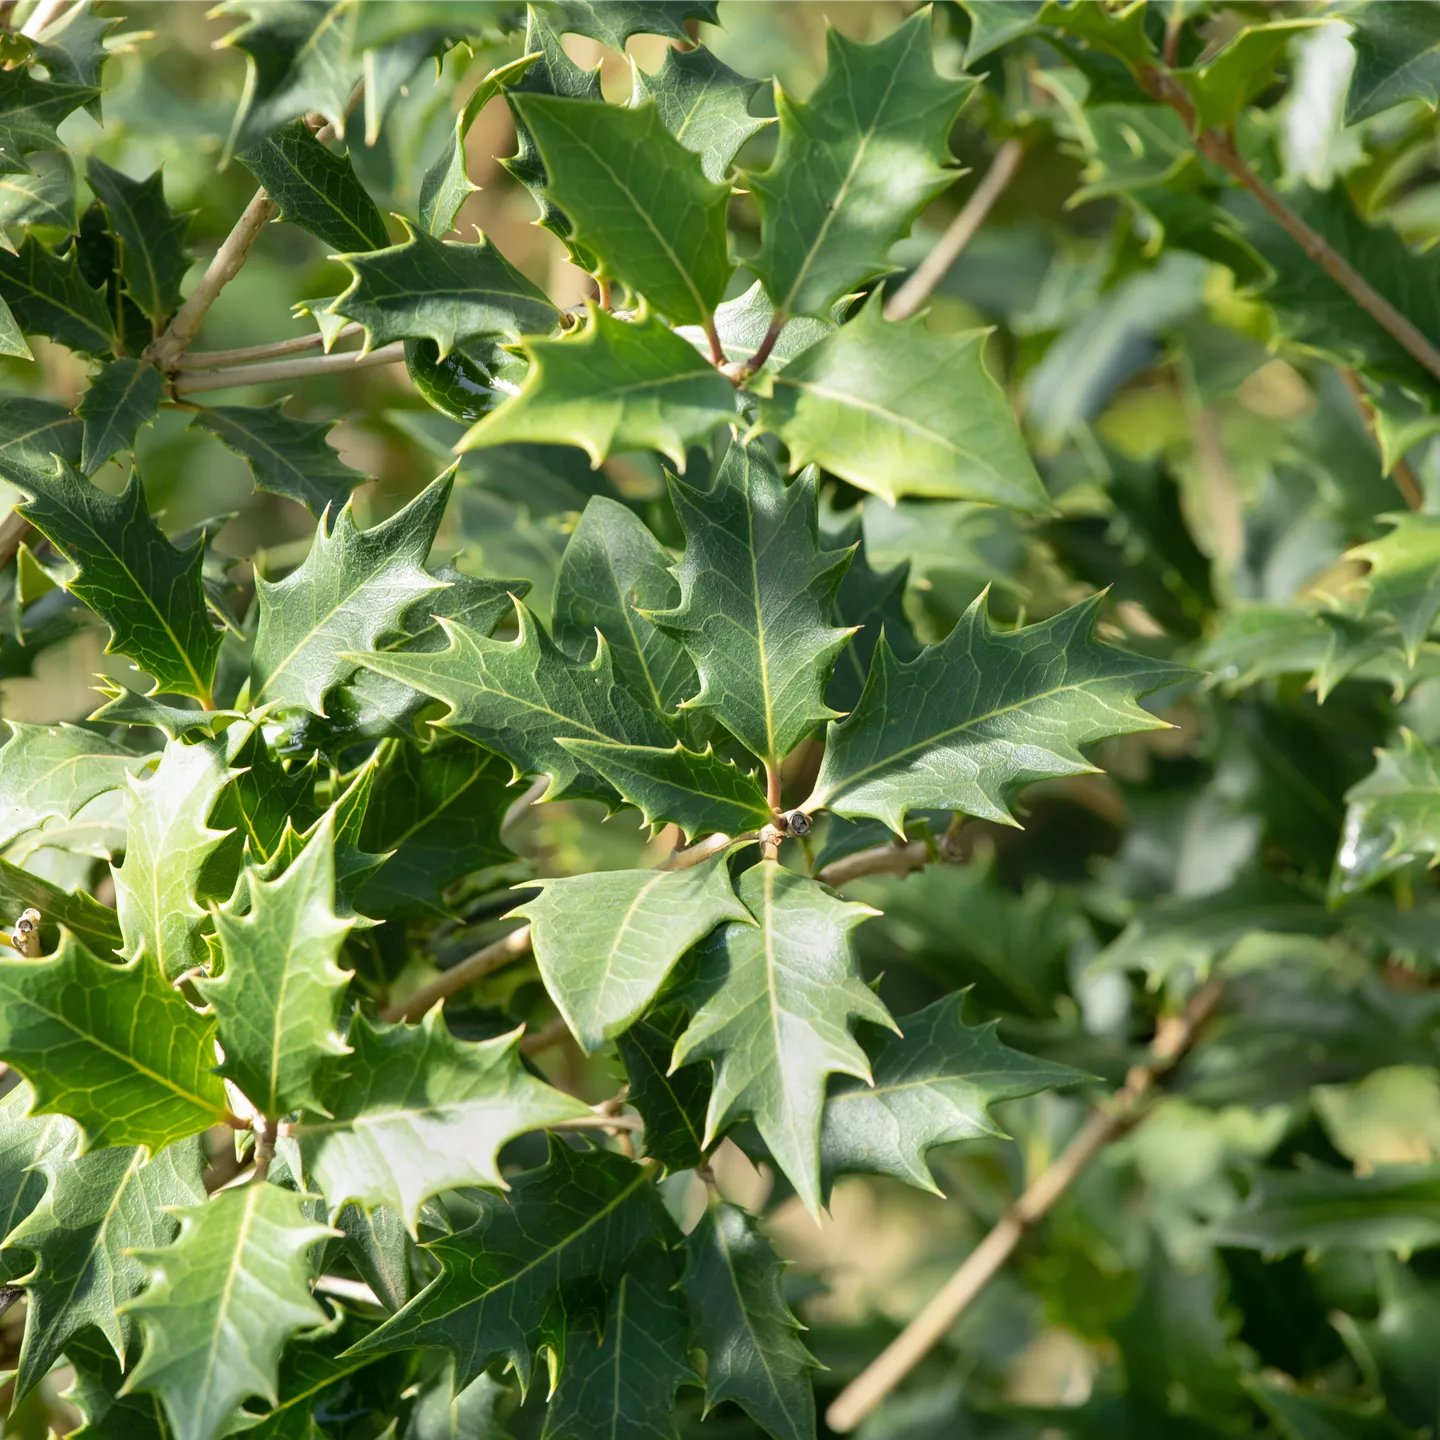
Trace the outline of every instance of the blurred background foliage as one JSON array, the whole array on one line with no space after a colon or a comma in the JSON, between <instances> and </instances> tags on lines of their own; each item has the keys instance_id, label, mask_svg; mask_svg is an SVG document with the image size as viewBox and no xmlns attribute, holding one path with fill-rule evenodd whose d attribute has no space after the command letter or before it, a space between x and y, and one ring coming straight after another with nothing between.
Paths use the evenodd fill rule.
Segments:
<instances>
[{"instance_id":1,"label":"blurred background foliage","mask_svg":"<svg viewBox=\"0 0 1440 1440\"><path fill-rule=\"evenodd\" d=\"M1020 831L967 823L956 863L852 888L886 913L859 932L868 970L896 1014L972 984L971 1018L997 1017L1008 1041L1119 1083L1166 1006L1211 971L1228 977L1221 1012L1140 1125L1095 1163L892 1401L863 1425L865 1440L1099 1440L1261 1434L1309 1440L1440 1434L1440 989L1440 907L1427 866L1440 846L1434 813L1368 868L1353 863L1376 748L1440 745L1440 649L1423 635L1411 656L1349 603L1367 563L1350 552L1382 537L1409 498L1440 514L1440 421L1403 390L1358 400L1344 323L1315 269L1275 246L1192 148L1171 112L1137 102L1111 67L1075 47L1023 36L970 64L988 74L951 138L967 170L893 255L902 269L926 254L1007 138L1025 146L1020 170L931 302L935 330L994 327L986 360L1006 385L1059 514L1042 521L967 502L863 502L862 525L872 567L909 567L902 602L921 639L938 639L985 586L999 621L1041 618L1105 586L1103 635L1190 661L1206 675L1166 712L1178 728L1106 744L1099 774L1033 787ZM1000 1107L1009 1135L936 1154L943 1200L869 1177L841 1180L821 1227L732 1145L716 1166L725 1193L765 1213L816 1356L821 1407L916 1311L1084 1119L1087 1097L1049 1094ZM1416 322L1440 297L1440 133L1423 95L1345 121L1354 48L1345 24L1295 30L1238 125L1244 149L1296 206L1342 196L1357 222L1409 247ZM255 190L238 161L216 174L244 79L244 56L215 45L235 24L200 3L119 4L102 117L73 114L51 166L92 154L134 176L163 165L169 205L194 212L190 248L210 254ZM679 537L653 457L618 457L593 473L577 450L535 475L484 451L465 455L438 549L469 571L525 577L544 616L566 536L590 493L624 498L663 536ZM229 515L213 542L213 575L243 602L255 572L276 578L303 559L314 524L296 504L254 491L244 463L177 409L163 409L135 449L152 507L171 534ZM427 408L399 366L312 378L297 386L288 414L339 422L331 441L370 481L355 492L362 525L390 515L446 466L461 428ZM419 178L478 77L522 50L498 25L492 42L452 49L403 87L374 143L351 146L356 170L384 213L415 213ZM806 95L823 70L826 22L861 40L888 34L912 7L873 1L724 3L701 37L727 65ZM318 239L276 223L205 321L206 348L246 347L306 332L302 311L347 280ZM580 303L591 287L501 163L515 145L507 106L493 101L470 131L463 231L475 225L561 305ZM93 711L93 673L134 681L85 614L21 568L27 619L77 633L39 655L7 636L0 649L4 717L51 721ZM642 863L645 833L582 802L532 809L514 838L526 861L504 880ZM1191 64L1250 24L1331 13L1305 3L1202 5L1153 4L1153 25L1182 21ZM84 359L37 339L34 362L0 359L0 389L75 402L87 385ZM572 34L563 46L619 99L667 42L637 35L627 58ZM501 910L480 894L430 938L437 950L472 948ZM958 72L977 24L970 8L935 7L939 68ZM55 1377L6 1426L27 1437L74 1424ZM533 968L513 967L479 997L521 1014L544 1003ZM598 1098L615 1083L567 1052L554 1062ZM323 1417L334 1436L384 1428L357 1396L354 1414ZM731 213L738 254L757 244L757 215L744 197ZM758 1434L739 1411L712 1417L705 1434ZM38 218L10 196L0 200L0 233ZM761 166L774 143L770 127L750 139L740 163ZM508 1421L516 1436L536 1432L543 1395ZM228 404L280 399L273 386L223 393ZM858 494L832 481L827 503L846 512ZM1435 774L1407 791L1434 806ZM118 490L124 471L113 462L95 482Z\"/></svg>"}]
</instances>

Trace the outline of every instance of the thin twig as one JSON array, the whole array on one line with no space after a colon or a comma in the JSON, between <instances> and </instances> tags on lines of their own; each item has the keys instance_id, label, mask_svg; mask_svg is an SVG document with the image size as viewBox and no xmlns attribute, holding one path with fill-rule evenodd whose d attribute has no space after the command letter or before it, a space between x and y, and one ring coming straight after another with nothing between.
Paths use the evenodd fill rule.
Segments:
<instances>
[{"instance_id":1,"label":"thin twig","mask_svg":"<svg viewBox=\"0 0 1440 1440\"><path fill-rule=\"evenodd\" d=\"M190 394L277 381L288 381L318 374L349 373L356 370L401 362L404 357L404 341L398 341L368 353L347 352L211 370L184 371L176 374L171 387L176 394Z\"/></svg>"},{"instance_id":2,"label":"thin twig","mask_svg":"<svg viewBox=\"0 0 1440 1440\"><path fill-rule=\"evenodd\" d=\"M256 192L230 233L222 243L193 292L181 305L163 332L144 352L144 358L169 374L189 346L207 313L224 287L240 270L254 241L262 230L279 212L262 187Z\"/></svg>"},{"instance_id":3,"label":"thin twig","mask_svg":"<svg viewBox=\"0 0 1440 1440\"><path fill-rule=\"evenodd\" d=\"M278 1127L275 1121L257 1114L251 1124L255 1136L253 1180L256 1184L264 1183L268 1175L268 1170L275 1153L275 1147L278 1134Z\"/></svg>"},{"instance_id":4,"label":"thin twig","mask_svg":"<svg viewBox=\"0 0 1440 1440\"><path fill-rule=\"evenodd\" d=\"M524 1035L518 1047L523 1054L530 1056L542 1053L569 1038L571 1032L562 1018L556 1017L538 1030Z\"/></svg>"},{"instance_id":5,"label":"thin twig","mask_svg":"<svg viewBox=\"0 0 1440 1440\"><path fill-rule=\"evenodd\" d=\"M884 306L884 317L892 322L907 319L919 310L976 234L996 202L1017 173L1024 156L1024 146L1018 139L1008 139L998 150L985 174L940 239Z\"/></svg>"},{"instance_id":6,"label":"thin twig","mask_svg":"<svg viewBox=\"0 0 1440 1440\"><path fill-rule=\"evenodd\" d=\"M922 839L901 844L887 844L868 848L840 858L820 870L816 878L826 885L837 888L854 879L874 874L890 874L902 877L925 867L934 857L934 845Z\"/></svg>"},{"instance_id":7,"label":"thin twig","mask_svg":"<svg viewBox=\"0 0 1440 1440\"><path fill-rule=\"evenodd\" d=\"M1302 250L1427 371L1440 380L1440 350L1325 239L1290 208L1272 188L1254 172L1239 153L1232 136L1212 128L1197 135L1196 146L1204 157L1223 169L1252 194L1272 218L1295 240ZM1150 94L1176 111L1194 134L1197 114L1190 96L1178 79L1154 66L1141 66L1136 79Z\"/></svg>"},{"instance_id":8,"label":"thin twig","mask_svg":"<svg viewBox=\"0 0 1440 1440\"><path fill-rule=\"evenodd\" d=\"M551 782L548 776L541 776L536 778L523 794L508 807L502 820L500 830L502 836L514 826L524 815L546 792Z\"/></svg>"},{"instance_id":9,"label":"thin twig","mask_svg":"<svg viewBox=\"0 0 1440 1440\"><path fill-rule=\"evenodd\" d=\"M221 368L257 362L321 348L325 345L325 337L318 332L279 342L227 350L205 351L192 351L180 356L173 367L176 372ZM357 322L345 324L332 338L332 342L361 334L365 328Z\"/></svg>"},{"instance_id":10,"label":"thin twig","mask_svg":"<svg viewBox=\"0 0 1440 1440\"><path fill-rule=\"evenodd\" d=\"M1380 444L1377 417L1372 399L1354 371L1340 366L1339 373L1351 394L1377 448L1381 448ZM1403 456L1397 458L1391 469L1391 475L1410 509L1418 512L1423 508L1424 498L1422 489L1412 469Z\"/></svg>"},{"instance_id":11,"label":"thin twig","mask_svg":"<svg viewBox=\"0 0 1440 1440\"><path fill-rule=\"evenodd\" d=\"M345 1277L332 1275L322 1275L315 1281L314 1288L315 1293L331 1295L342 1300L370 1305L382 1310L386 1308L370 1286L362 1282Z\"/></svg>"},{"instance_id":12,"label":"thin twig","mask_svg":"<svg viewBox=\"0 0 1440 1440\"><path fill-rule=\"evenodd\" d=\"M1170 1070L1189 1049L1221 998L1222 982L1213 979L1198 991L1180 1014L1161 1020L1145 1062L1132 1067L1123 1086L1105 1109L1094 1112L1057 1160L1038 1176L954 1273L944 1287L892 1343L837 1397L826 1414L827 1423L836 1433L848 1433L864 1420L924 1357L1007 1261L1027 1231L1044 1217L1094 1157L1134 1125L1158 1077Z\"/></svg>"},{"instance_id":13,"label":"thin twig","mask_svg":"<svg viewBox=\"0 0 1440 1440\"><path fill-rule=\"evenodd\" d=\"M732 373L728 367L721 366L737 386L742 385L762 368L775 346L786 323L786 317L777 312L773 318L757 350L741 365Z\"/></svg>"},{"instance_id":14,"label":"thin twig","mask_svg":"<svg viewBox=\"0 0 1440 1440\"><path fill-rule=\"evenodd\" d=\"M27 520L16 512L12 510L0 524L0 570L4 570L15 557L20 546L31 532L33 528Z\"/></svg>"},{"instance_id":15,"label":"thin twig","mask_svg":"<svg viewBox=\"0 0 1440 1440\"><path fill-rule=\"evenodd\" d=\"M644 1122L640 1117L627 1115L611 1115L599 1113L589 1116L582 1116L554 1122L544 1128L554 1131L581 1131L598 1129L613 1132L637 1132L644 1129Z\"/></svg>"},{"instance_id":16,"label":"thin twig","mask_svg":"<svg viewBox=\"0 0 1440 1440\"><path fill-rule=\"evenodd\" d=\"M21 28L20 34L31 39L38 37L53 21L57 13L63 6L65 0L37 0L37 3Z\"/></svg>"}]
</instances>

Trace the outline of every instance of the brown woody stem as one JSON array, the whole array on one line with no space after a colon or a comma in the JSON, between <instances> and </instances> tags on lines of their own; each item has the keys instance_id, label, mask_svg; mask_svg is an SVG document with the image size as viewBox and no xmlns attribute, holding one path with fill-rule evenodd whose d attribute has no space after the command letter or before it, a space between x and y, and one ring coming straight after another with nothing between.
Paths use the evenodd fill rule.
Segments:
<instances>
[{"instance_id":1,"label":"brown woody stem","mask_svg":"<svg viewBox=\"0 0 1440 1440\"><path fill-rule=\"evenodd\" d=\"M1094 1112L1059 1157L1032 1182L925 1308L877 1358L834 1400L825 1417L836 1433L848 1433L864 1420L924 1357L1008 1260L1028 1230L1043 1218L1095 1156L1126 1132L1140 1117L1158 1078L1172 1068L1187 1052L1220 1000L1223 982L1212 980L1194 995L1181 1014L1161 1020L1144 1063L1132 1067L1125 1082L1105 1109Z\"/></svg>"},{"instance_id":2,"label":"brown woody stem","mask_svg":"<svg viewBox=\"0 0 1440 1440\"><path fill-rule=\"evenodd\" d=\"M324 337L318 332L274 343L227 350L190 352L180 357L173 367L177 372L221 368L252 363L295 354L324 347ZM349 323L342 327L333 338L337 340L351 337L363 333L363 327L357 323Z\"/></svg>"},{"instance_id":3,"label":"brown woody stem","mask_svg":"<svg viewBox=\"0 0 1440 1440\"><path fill-rule=\"evenodd\" d=\"M319 374L342 373L400 362L404 357L404 342L398 341L368 353L348 352L205 370L189 370L176 373L171 389L178 395L233 388L246 385L296 379Z\"/></svg>"}]
</instances>

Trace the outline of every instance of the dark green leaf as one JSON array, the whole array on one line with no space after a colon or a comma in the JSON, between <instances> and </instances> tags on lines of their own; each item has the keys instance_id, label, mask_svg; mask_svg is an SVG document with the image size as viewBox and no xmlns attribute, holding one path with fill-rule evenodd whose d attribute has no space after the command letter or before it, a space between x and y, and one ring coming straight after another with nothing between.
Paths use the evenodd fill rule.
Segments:
<instances>
[{"instance_id":1,"label":"dark green leaf","mask_svg":"<svg viewBox=\"0 0 1440 1440\"><path fill-rule=\"evenodd\" d=\"M1242 1383L1275 1425L1283 1440L1409 1440L1409 1433L1377 1404L1362 1406L1348 1405L1319 1394L1307 1393L1279 1383L1246 1377Z\"/></svg>"},{"instance_id":2,"label":"dark green leaf","mask_svg":"<svg viewBox=\"0 0 1440 1440\"><path fill-rule=\"evenodd\" d=\"M6 1240L34 1209L44 1195L48 1184L39 1166L52 1152L67 1154L73 1150L76 1138L75 1126L66 1116L30 1114L34 1094L23 1080L0 1099L0 1241ZM0 1256L0 1274L7 1284L33 1267L24 1251Z\"/></svg>"},{"instance_id":3,"label":"dark green leaf","mask_svg":"<svg viewBox=\"0 0 1440 1440\"><path fill-rule=\"evenodd\" d=\"M1331 897L1337 899L1360 892L1419 859L1433 865L1440 857L1440 757L1411 731L1402 729L1399 749L1377 749L1375 770L1346 793L1347 806L1344 831L1331 880Z\"/></svg>"},{"instance_id":4,"label":"dark green leaf","mask_svg":"<svg viewBox=\"0 0 1440 1440\"><path fill-rule=\"evenodd\" d=\"M765 83L737 74L701 45L690 50L667 48L661 67L651 74L635 67L632 106L652 99L666 128L687 149L701 156L704 176L714 182L724 181L735 156L748 139L771 122L751 115L750 105Z\"/></svg>"},{"instance_id":5,"label":"dark green leaf","mask_svg":"<svg viewBox=\"0 0 1440 1440\"><path fill-rule=\"evenodd\" d=\"M690 38L684 23L691 19L717 24L717 0L603 0L542 0L535 7L560 34L571 33L587 36L623 53L630 37L636 34L660 35L685 44Z\"/></svg>"},{"instance_id":6,"label":"dark green leaf","mask_svg":"<svg viewBox=\"0 0 1440 1440\"><path fill-rule=\"evenodd\" d=\"M1419 99L1433 111L1440 102L1440 14L1429 5L1381 6L1349 4L1339 12L1353 28L1351 39L1356 59L1346 101L1346 124L1355 124L1397 104Z\"/></svg>"},{"instance_id":7,"label":"dark green leaf","mask_svg":"<svg viewBox=\"0 0 1440 1440\"><path fill-rule=\"evenodd\" d=\"M279 209L280 218L311 233L337 252L346 253L382 249L391 243L381 213L356 176L349 154L337 153L318 140L303 121L297 120L266 136L238 157Z\"/></svg>"},{"instance_id":8,"label":"dark green leaf","mask_svg":"<svg viewBox=\"0 0 1440 1440\"><path fill-rule=\"evenodd\" d=\"M73 250L62 256L45 249L32 235L27 235L16 255L0 249L0 298L6 303L23 334L44 336L83 354L104 355L114 346L114 332L103 289L94 289L83 276Z\"/></svg>"},{"instance_id":9,"label":"dark green leaf","mask_svg":"<svg viewBox=\"0 0 1440 1440\"><path fill-rule=\"evenodd\" d=\"M156 328L181 304L181 283L190 265L184 246L191 214L173 214L164 197L162 175L158 169L143 181L136 181L91 156L86 162L86 179L106 213L110 230L119 245L119 269L125 291Z\"/></svg>"},{"instance_id":10,"label":"dark green leaf","mask_svg":"<svg viewBox=\"0 0 1440 1440\"><path fill-rule=\"evenodd\" d=\"M26 66L20 65L0 71L0 173L23 173L29 169L23 158L32 151L55 151L64 149L56 132L56 126L70 114L98 98L99 90L92 84L69 83L64 80L41 80Z\"/></svg>"},{"instance_id":11,"label":"dark green leaf","mask_svg":"<svg viewBox=\"0 0 1440 1440\"><path fill-rule=\"evenodd\" d=\"M105 365L90 384L75 412L84 424L80 470L88 478L118 452L133 450L138 430L155 419L165 390L164 376L155 367L137 359L123 358Z\"/></svg>"},{"instance_id":12,"label":"dark green leaf","mask_svg":"<svg viewBox=\"0 0 1440 1440\"><path fill-rule=\"evenodd\" d=\"M628 1079L628 1101L645 1121L644 1142L646 1154L660 1162L669 1174L693 1168L703 1159L705 1119L711 1089L710 1078L704 1065L688 1066L672 1073L670 1065L675 1043L687 1024L683 1011L674 1008L653 1013L638 1021L617 1038L617 1048Z\"/></svg>"},{"instance_id":13,"label":"dark green leaf","mask_svg":"<svg viewBox=\"0 0 1440 1440\"><path fill-rule=\"evenodd\" d=\"M69 466L78 466L81 458L83 422L63 407L47 400L17 396L2 396L0 400L0 476L20 486L33 476L47 477L54 472L54 456L58 455Z\"/></svg>"}]
</instances>

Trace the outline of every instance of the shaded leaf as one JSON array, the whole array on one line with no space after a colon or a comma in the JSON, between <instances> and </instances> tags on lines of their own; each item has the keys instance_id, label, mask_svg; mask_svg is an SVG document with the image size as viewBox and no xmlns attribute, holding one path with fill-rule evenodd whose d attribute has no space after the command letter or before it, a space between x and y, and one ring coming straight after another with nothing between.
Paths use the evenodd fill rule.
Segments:
<instances>
[{"instance_id":1,"label":"shaded leaf","mask_svg":"<svg viewBox=\"0 0 1440 1440\"><path fill-rule=\"evenodd\" d=\"M718 5L714 0L636 0L558 0L542 0L535 7L559 33L580 34L596 40L622 53L630 37L636 34L658 35L685 43L690 37L684 22L691 19L717 23Z\"/></svg>"},{"instance_id":2,"label":"shaded leaf","mask_svg":"<svg viewBox=\"0 0 1440 1440\"><path fill-rule=\"evenodd\" d=\"M42 335L85 355L105 355L115 344L114 332L103 289L94 289L81 272L74 249L62 256L45 249L34 236L27 234L17 253L0 250L0 295L22 333L29 335Z\"/></svg>"},{"instance_id":3,"label":"shaded leaf","mask_svg":"<svg viewBox=\"0 0 1440 1440\"><path fill-rule=\"evenodd\" d=\"M1243 1377L1245 1388L1275 1425L1283 1440L1405 1440L1409 1433L1378 1404L1358 1406L1253 1377Z\"/></svg>"},{"instance_id":4,"label":"shaded leaf","mask_svg":"<svg viewBox=\"0 0 1440 1440\"><path fill-rule=\"evenodd\" d=\"M1366 592L1359 612L1363 615L1383 614L1393 619L1400 629L1407 661L1413 666L1421 646L1440 612L1440 517L1408 514L1382 517L1393 527L1385 536L1350 549L1345 559L1366 563L1370 569L1361 582Z\"/></svg>"},{"instance_id":5,"label":"shaded leaf","mask_svg":"<svg viewBox=\"0 0 1440 1440\"><path fill-rule=\"evenodd\" d=\"M43 479L54 472L54 456L58 455L69 466L78 466L81 458L83 422L64 407L44 399L18 396L0 396L0 476L18 485L37 474Z\"/></svg>"},{"instance_id":6,"label":"shaded leaf","mask_svg":"<svg viewBox=\"0 0 1440 1440\"><path fill-rule=\"evenodd\" d=\"M1431 865L1440 860L1440 757L1411 731L1402 729L1399 749L1377 749L1375 770L1346 793L1346 810L1343 836L1336 856L1330 891L1334 900L1355 894L1421 858Z\"/></svg>"},{"instance_id":7,"label":"shaded leaf","mask_svg":"<svg viewBox=\"0 0 1440 1440\"><path fill-rule=\"evenodd\" d=\"M704 1065L687 1066L671 1073L670 1066L675 1042L688 1023L682 1010L672 1008L650 1012L617 1037L617 1047L628 1081L627 1099L645 1121L644 1142L646 1155L659 1161L669 1174L693 1168L703 1160L705 1119L711 1088L710 1077Z\"/></svg>"},{"instance_id":8,"label":"shaded leaf","mask_svg":"<svg viewBox=\"0 0 1440 1440\"><path fill-rule=\"evenodd\" d=\"M126 293L156 328L181 305L181 282L191 264L183 248L191 217L190 213L174 214L165 200L160 169L139 182L90 155L86 162L86 179L104 209L110 229L119 246L118 267Z\"/></svg>"},{"instance_id":9,"label":"shaded leaf","mask_svg":"<svg viewBox=\"0 0 1440 1440\"><path fill-rule=\"evenodd\" d=\"M165 391L165 378L157 368L138 359L122 358L104 366L91 382L75 412L84 423L80 471L88 478L119 451L133 451L139 428L154 421Z\"/></svg>"},{"instance_id":10,"label":"shaded leaf","mask_svg":"<svg viewBox=\"0 0 1440 1440\"><path fill-rule=\"evenodd\" d=\"M13 924L28 907L38 908L45 920L41 934L49 941L52 937L52 927L62 925L84 944L98 954L108 954L121 948L122 935L115 911L82 892L70 892L8 861L0 859L0 905Z\"/></svg>"},{"instance_id":11,"label":"shaded leaf","mask_svg":"<svg viewBox=\"0 0 1440 1440\"><path fill-rule=\"evenodd\" d=\"M144 763L143 757L94 731L70 725L42 726L9 721L10 736L0 751L0 847L51 820L69 821L96 796L124 787L126 777Z\"/></svg>"}]
</instances>

